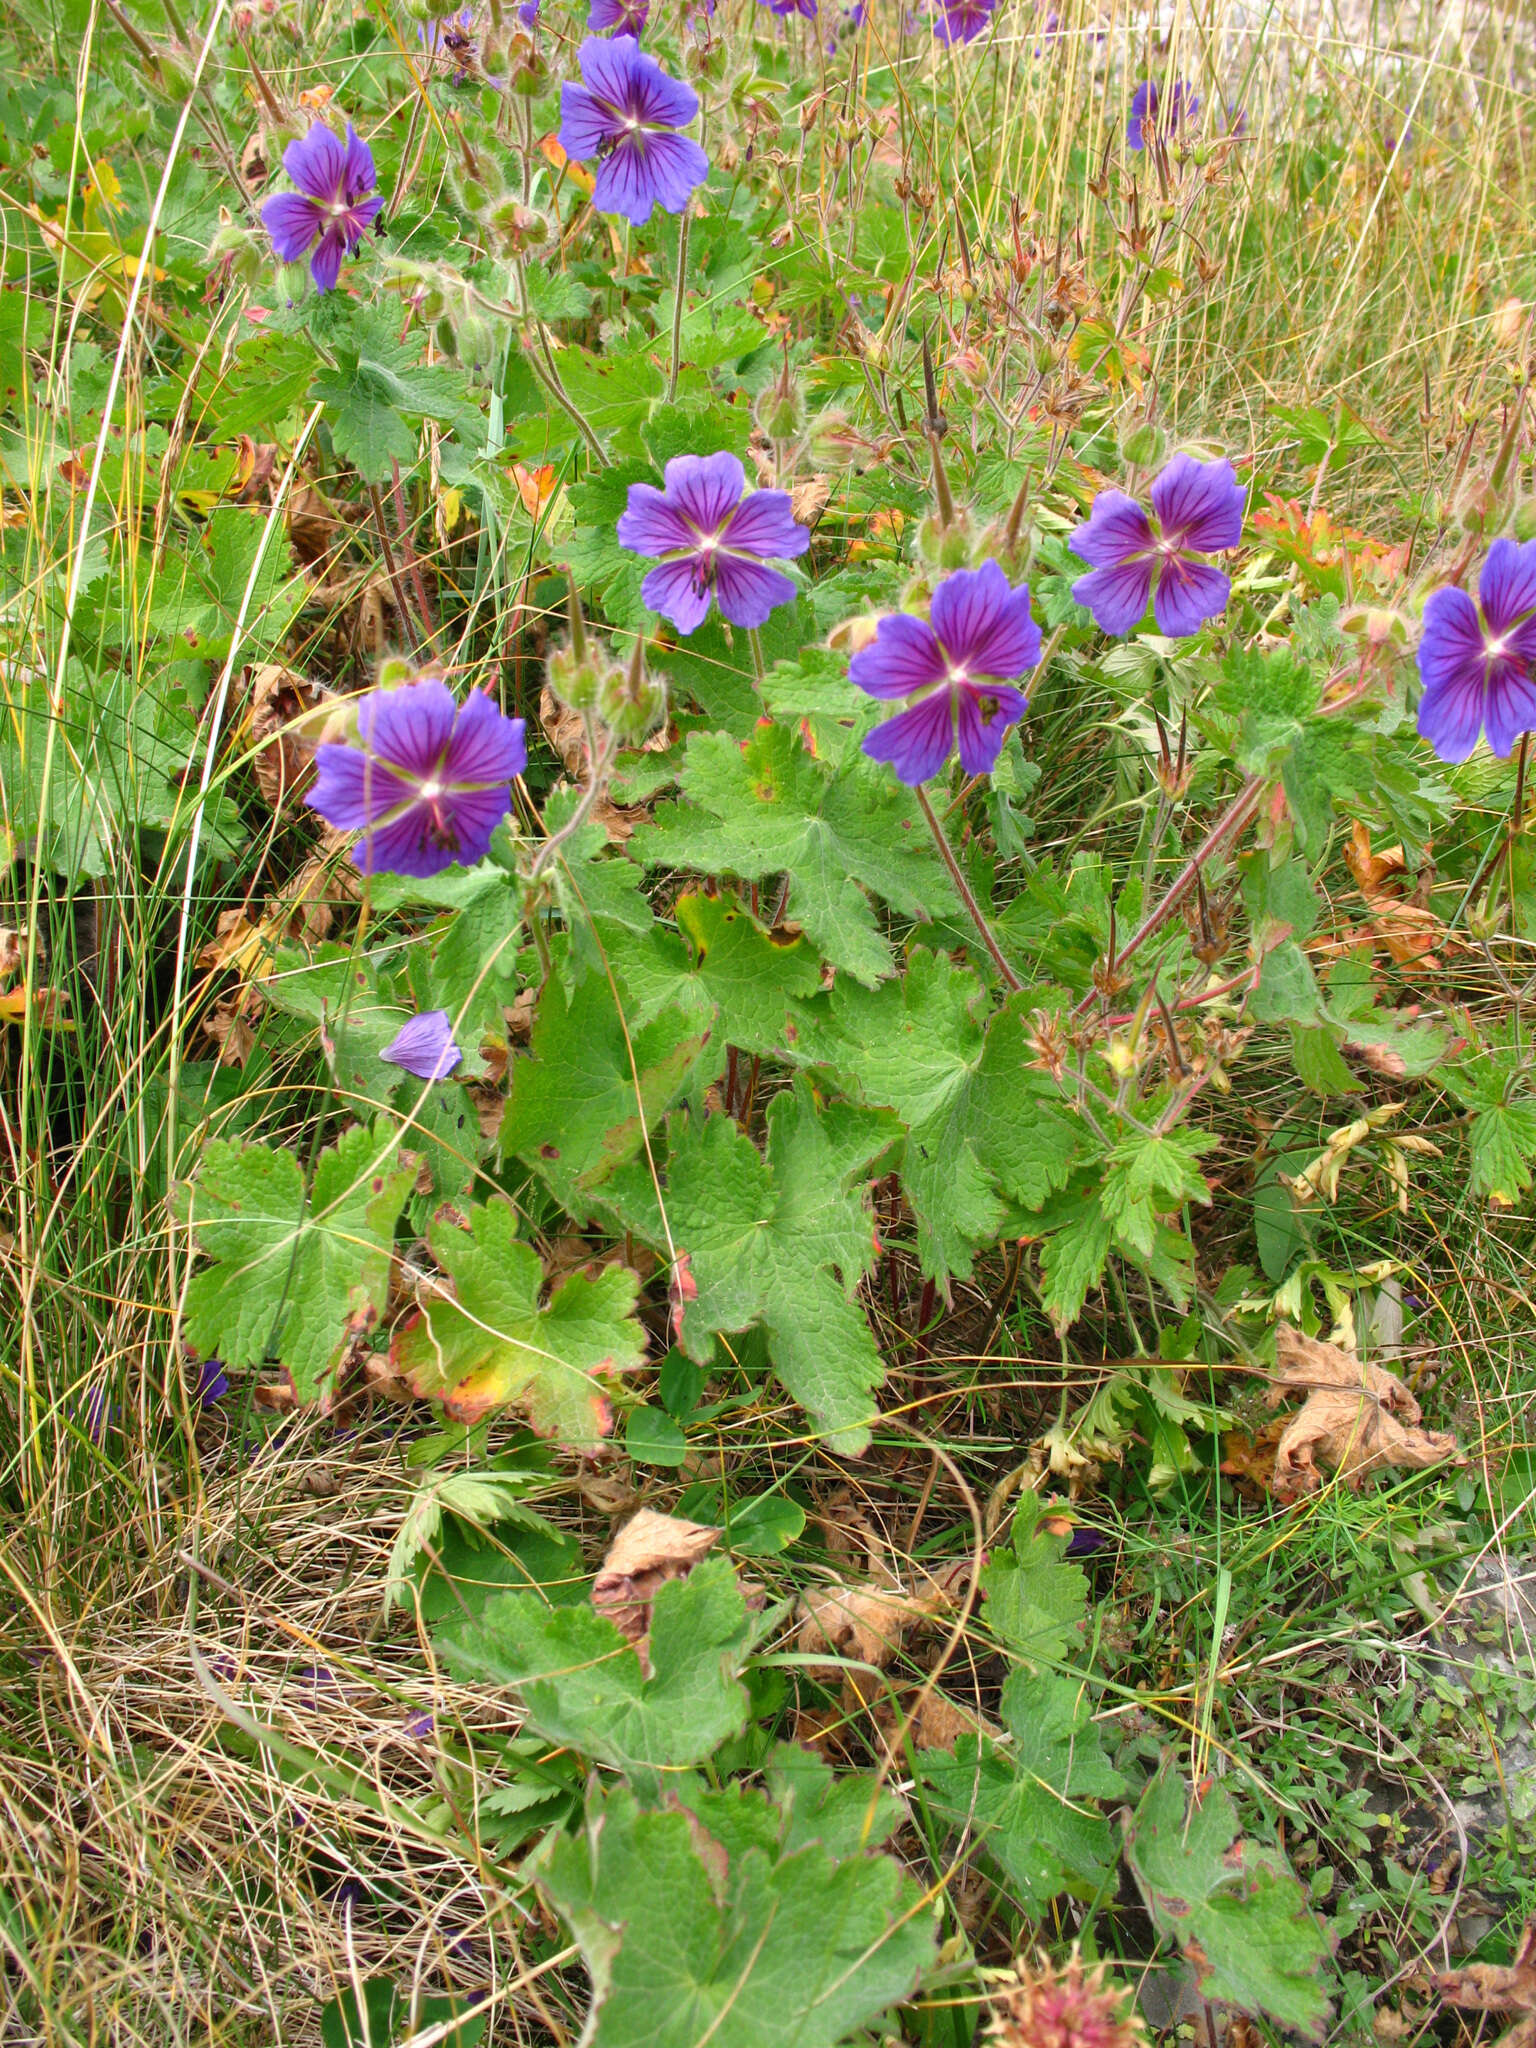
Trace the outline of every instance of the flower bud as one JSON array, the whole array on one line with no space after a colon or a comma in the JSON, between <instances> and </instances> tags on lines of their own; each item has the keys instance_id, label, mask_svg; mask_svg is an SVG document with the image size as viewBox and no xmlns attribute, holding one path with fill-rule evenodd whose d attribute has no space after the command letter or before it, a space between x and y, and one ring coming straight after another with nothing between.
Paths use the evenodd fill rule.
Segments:
<instances>
[{"instance_id":1,"label":"flower bud","mask_svg":"<svg viewBox=\"0 0 1536 2048\"><path fill-rule=\"evenodd\" d=\"M376 672L376 687L383 689L397 688L420 679L414 665L409 659L399 656L388 656L379 661Z\"/></svg>"},{"instance_id":2,"label":"flower bud","mask_svg":"<svg viewBox=\"0 0 1536 2048\"><path fill-rule=\"evenodd\" d=\"M917 552L920 559L932 570L943 573L969 566L972 550L972 530L969 514L956 508L948 521L941 513L931 514L920 523L917 533Z\"/></svg>"},{"instance_id":3,"label":"flower bud","mask_svg":"<svg viewBox=\"0 0 1536 2048\"><path fill-rule=\"evenodd\" d=\"M1527 498L1517 503L1513 512L1510 529L1516 541L1527 542L1536 538L1536 499Z\"/></svg>"},{"instance_id":4,"label":"flower bud","mask_svg":"<svg viewBox=\"0 0 1536 2048\"><path fill-rule=\"evenodd\" d=\"M209 259L214 262L227 262L231 273L244 282L253 284L266 268L267 252L262 240L251 230L231 218L225 209L221 208L221 224L209 246Z\"/></svg>"},{"instance_id":5,"label":"flower bud","mask_svg":"<svg viewBox=\"0 0 1536 2048\"><path fill-rule=\"evenodd\" d=\"M597 714L622 746L639 746L666 716L667 692L664 680L650 676L644 664L644 642L637 636L628 669L609 668L598 685Z\"/></svg>"},{"instance_id":6,"label":"flower bud","mask_svg":"<svg viewBox=\"0 0 1536 2048\"><path fill-rule=\"evenodd\" d=\"M1127 465L1139 468L1152 468L1160 463L1167 446L1167 436L1163 429L1150 419L1143 419L1133 423L1124 430L1119 441L1119 451L1121 458Z\"/></svg>"},{"instance_id":7,"label":"flower bud","mask_svg":"<svg viewBox=\"0 0 1536 2048\"><path fill-rule=\"evenodd\" d=\"M1456 500L1453 512L1454 523L1461 532L1470 537L1498 531L1505 508L1503 493L1487 478L1473 478L1464 485Z\"/></svg>"},{"instance_id":8,"label":"flower bud","mask_svg":"<svg viewBox=\"0 0 1536 2048\"><path fill-rule=\"evenodd\" d=\"M508 81L512 91L524 97L535 97L544 90L548 77L548 64L530 37L518 36L513 39L508 50Z\"/></svg>"},{"instance_id":9,"label":"flower bud","mask_svg":"<svg viewBox=\"0 0 1536 2048\"><path fill-rule=\"evenodd\" d=\"M753 407L755 422L771 441L789 441L797 437L804 425L805 415L804 401L797 382L787 371L760 394Z\"/></svg>"},{"instance_id":10,"label":"flower bud","mask_svg":"<svg viewBox=\"0 0 1536 2048\"><path fill-rule=\"evenodd\" d=\"M523 205L509 194L488 207L481 217L488 239L497 254L505 258L514 258L544 244L549 238L549 224L545 216Z\"/></svg>"}]
</instances>

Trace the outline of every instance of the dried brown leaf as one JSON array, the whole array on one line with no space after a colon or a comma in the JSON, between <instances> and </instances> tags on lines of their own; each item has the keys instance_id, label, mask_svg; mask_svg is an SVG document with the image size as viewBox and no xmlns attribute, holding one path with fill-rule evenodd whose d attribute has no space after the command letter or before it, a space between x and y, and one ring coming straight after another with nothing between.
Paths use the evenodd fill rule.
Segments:
<instances>
[{"instance_id":1,"label":"dried brown leaf","mask_svg":"<svg viewBox=\"0 0 1536 2048\"><path fill-rule=\"evenodd\" d=\"M1266 1399L1273 1408L1290 1392L1306 1392L1303 1407L1286 1425L1277 1443L1272 1484L1277 1497L1290 1500L1319 1486L1323 1469L1332 1470L1348 1484L1357 1485L1367 1473L1382 1468L1425 1469L1447 1461L1464 1462L1455 1435L1421 1428L1422 1410L1398 1377L1333 1345L1312 1339L1283 1323L1276 1331L1279 1378Z\"/></svg>"},{"instance_id":2,"label":"dried brown leaf","mask_svg":"<svg viewBox=\"0 0 1536 2048\"><path fill-rule=\"evenodd\" d=\"M1440 949L1447 939L1442 919L1424 903L1408 898L1406 858L1401 844L1374 853L1367 828L1358 821L1354 822L1344 858L1374 919L1366 929L1398 964L1408 964Z\"/></svg>"},{"instance_id":3,"label":"dried brown leaf","mask_svg":"<svg viewBox=\"0 0 1536 2048\"><path fill-rule=\"evenodd\" d=\"M581 714L561 704L546 684L541 690L539 708L540 722L547 737L559 756L568 774L584 781L588 754L586 722Z\"/></svg>"},{"instance_id":4,"label":"dried brown leaf","mask_svg":"<svg viewBox=\"0 0 1536 2048\"><path fill-rule=\"evenodd\" d=\"M1536 1917L1526 1922L1519 1947L1508 1966L1474 1963L1433 1977L1434 1990L1445 2003L1463 2009L1490 2011L1520 2010L1536 2014Z\"/></svg>"},{"instance_id":5,"label":"dried brown leaf","mask_svg":"<svg viewBox=\"0 0 1536 2048\"><path fill-rule=\"evenodd\" d=\"M802 1596L798 1605L797 1649L805 1655L823 1650L882 1670L901 1652L907 1636L918 1626L952 1614L970 1578L970 1560L960 1560L935 1574L921 1574L912 1590L873 1582L855 1586L839 1581Z\"/></svg>"},{"instance_id":6,"label":"dried brown leaf","mask_svg":"<svg viewBox=\"0 0 1536 2048\"><path fill-rule=\"evenodd\" d=\"M247 671L247 682L250 694L250 735L253 748L253 772L264 799L275 812L311 778L319 730L331 708L325 705L316 718L316 692L306 680L280 663L262 663Z\"/></svg>"},{"instance_id":7,"label":"dried brown leaf","mask_svg":"<svg viewBox=\"0 0 1536 2048\"><path fill-rule=\"evenodd\" d=\"M721 1533L719 1529L642 1508L623 1527L613 1541L592 1586L591 1603L595 1610L606 1615L638 1650L644 1666L652 1602L659 1587L666 1582L687 1577L698 1562L717 1544Z\"/></svg>"}]
</instances>

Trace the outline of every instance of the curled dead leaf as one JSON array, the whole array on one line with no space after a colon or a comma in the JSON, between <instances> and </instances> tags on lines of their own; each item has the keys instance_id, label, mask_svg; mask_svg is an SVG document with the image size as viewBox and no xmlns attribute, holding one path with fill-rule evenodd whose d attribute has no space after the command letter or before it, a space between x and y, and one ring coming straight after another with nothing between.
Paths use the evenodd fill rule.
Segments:
<instances>
[{"instance_id":1,"label":"curled dead leaf","mask_svg":"<svg viewBox=\"0 0 1536 2048\"><path fill-rule=\"evenodd\" d=\"M588 751L586 722L581 714L561 704L546 684L541 690L539 708L540 722L547 737L559 756L568 775L584 781Z\"/></svg>"},{"instance_id":2,"label":"curled dead leaf","mask_svg":"<svg viewBox=\"0 0 1536 2048\"><path fill-rule=\"evenodd\" d=\"M1520 2012L1525 2015L1501 2036L1495 2048L1536 2048L1536 1918L1527 1921L1517 1950L1510 1965L1472 1964L1436 1975L1432 1980L1435 1991L1446 2004L1464 2010Z\"/></svg>"},{"instance_id":3,"label":"curled dead leaf","mask_svg":"<svg viewBox=\"0 0 1536 2048\"><path fill-rule=\"evenodd\" d=\"M1456 1438L1450 1433L1423 1429L1420 1405L1398 1377L1333 1345L1312 1339L1283 1323L1276 1329L1278 1379L1266 1399L1275 1408L1288 1392L1306 1392L1303 1406L1287 1425L1276 1444L1272 1486L1278 1498L1293 1499L1320 1486L1323 1469L1334 1471L1346 1483L1357 1486L1367 1473L1381 1468L1426 1469L1447 1461L1465 1462Z\"/></svg>"},{"instance_id":4,"label":"curled dead leaf","mask_svg":"<svg viewBox=\"0 0 1536 2048\"><path fill-rule=\"evenodd\" d=\"M592 1586L591 1603L596 1611L606 1615L638 1650L643 1667L647 1665L646 1649L652 1606L657 1589L666 1582L687 1577L699 1561L717 1544L721 1533L718 1528L642 1509L624 1524L611 1544Z\"/></svg>"},{"instance_id":5,"label":"curled dead leaf","mask_svg":"<svg viewBox=\"0 0 1536 2048\"><path fill-rule=\"evenodd\" d=\"M317 700L317 693L303 677L279 663L260 663L246 672L250 699L250 737L253 750L252 768L263 798L275 812L311 778L318 736L331 707Z\"/></svg>"},{"instance_id":6,"label":"curled dead leaf","mask_svg":"<svg viewBox=\"0 0 1536 2048\"><path fill-rule=\"evenodd\" d=\"M798 1627L795 1645L803 1655L828 1650L838 1657L883 1670L902 1650L907 1636L919 1625L952 1615L971 1578L971 1560L961 1558L933 1573L919 1573L912 1590L873 1581L858 1586L839 1581L802 1596L797 1608Z\"/></svg>"},{"instance_id":7,"label":"curled dead leaf","mask_svg":"<svg viewBox=\"0 0 1536 2048\"><path fill-rule=\"evenodd\" d=\"M1366 929L1398 964L1407 964L1439 950L1448 942L1442 919L1421 900L1418 890L1410 895L1406 858L1401 844L1374 853L1367 828L1356 820L1344 851L1346 863L1373 918Z\"/></svg>"}]
</instances>

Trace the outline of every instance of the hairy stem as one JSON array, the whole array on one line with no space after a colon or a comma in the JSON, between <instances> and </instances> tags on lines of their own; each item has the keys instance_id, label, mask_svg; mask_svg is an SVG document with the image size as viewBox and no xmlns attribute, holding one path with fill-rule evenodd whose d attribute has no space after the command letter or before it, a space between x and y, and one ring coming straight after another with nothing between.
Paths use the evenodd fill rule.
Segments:
<instances>
[{"instance_id":1,"label":"hairy stem","mask_svg":"<svg viewBox=\"0 0 1536 2048\"><path fill-rule=\"evenodd\" d=\"M675 398L681 367L681 340L689 243L690 216L686 206L680 218L678 246L676 284L672 323L670 367L665 401L670 404Z\"/></svg>"},{"instance_id":2,"label":"hairy stem","mask_svg":"<svg viewBox=\"0 0 1536 2048\"><path fill-rule=\"evenodd\" d=\"M1022 989L1023 983L1003 953L962 870L924 787L918 784L913 792L962 901L1007 987L1014 992Z\"/></svg>"}]
</instances>

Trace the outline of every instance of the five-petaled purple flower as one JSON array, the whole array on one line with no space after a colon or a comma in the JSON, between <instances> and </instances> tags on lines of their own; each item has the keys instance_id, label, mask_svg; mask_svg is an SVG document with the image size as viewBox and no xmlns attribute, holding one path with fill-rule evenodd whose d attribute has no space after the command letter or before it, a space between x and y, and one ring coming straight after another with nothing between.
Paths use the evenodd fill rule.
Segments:
<instances>
[{"instance_id":1,"label":"five-petaled purple flower","mask_svg":"<svg viewBox=\"0 0 1536 2048\"><path fill-rule=\"evenodd\" d=\"M1132 99L1126 134L1129 147L1135 151L1144 150L1153 139L1171 140L1186 122L1193 122L1202 103L1191 86L1181 79L1176 79L1169 90L1165 106L1161 89L1155 81L1145 78L1138 85Z\"/></svg>"},{"instance_id":2,"label":"five-petaled purple flower","mask_svg":"<svg viewBox=\"0 0 1536 2048\"><path fill-rule=\"evenodd\" d=\"M959 571L943 579L933 591L928 622L902 612L881 618L875 640L855 655L849 665L850 682L885 701L914 695L918 701L872 730L863 741L863 751L874 760L888 762L902 781L915 787L939 771L956 745L966 774L988 773L995 766L1007 730L1028 708L1025 693L1011 684L1034 666L1041 651L1041 634L1031 615L1028 585L1011 588L999 564L989 560L976 570Z\"/></svg>"},{"instance_id":3,"label":"five-petaled purple flower","mask_svg":"<svg viewBox=\"0 0 1536 2048\"><path fill-rule=\"evenodd\" d=\"M317 778L304 800L337 829L362 834L352 856L364 872L392 872L419 878L433 876L455 862L470 866L484 856L495 828L510 808L510 782L526 768L525 720L507 718L485 695L474 691L461 708L443 681L430 676L398 688L375 690L361 700L356 714L360 745L325 743L316 749Z\"/></svg>"},{"instance_id":4,"label":"five-petaled purple flower","mask_svg":"<svg viewBox=\"0 0 1536 2048\"><path fill-rule=\"evenodd\" d=\"M380 1059L402 1068L420 1080L432 1082L445 1078L463 1059L462 1051L453 1039L451 1021L447 1010L439 1009L412 1016L393 1039L380 1053Z\"/></svg>"},{"instance_id":5,"label":"five-petaled purple flower","mask_svg":"<svg viewBox=\"0 0 1536 2048\"><path fill-rule=\"evenodd\" d=\"M205 1410L223 1398L229 1391L230 1384L222 1360L215 1356L197 1361L197 1383L195 1391L195 1399L199 1410Z\"/></svg>"},{"instance_id":6,"label":"five-petaled purple flower","mask_svg":"<svg viewBox=\"0 0 1536 2048\"><path fill-rule=\"evenodd\" d=\"M643 226L656 203L672 214L681 213L708 172L708 159L698 143L678 132L697 117L699 102L692 88L673 79L627 35L613 38L588 37L577 52L583 82L562 85L560 143L571 159L600 158L591 201L599 212L617 214Z\"/></svg>"},{"instance_id":7,"label":"five-petaled purple flower","mask_svg":"<svg viewBox=\"0 0 1536 2048\"><path fill-rule=\"evenodd\" d=\"M1124 634L1141 621L1151 594L1158 630L1171 637L1191 634L1226 605L1231 579L1198 557L1237 546L1241 536L1244 493L1228 460L1201 463L1181 453L1170 460L1152 483L1150 494L1155 521L1127 494L1112 490L1096 495L1089 520L1077 528L1069 541L1073 551L1093 568L1072 585L1072 597L1090 610L1099 628L1107 634Z\"/></svg>"},{"instance_id":8,"label":"five-petaled purple flower","mask_svg":"<svg viewBox=\"0 0 1536 2048\"><path fill-rule=\"evenodd\" d=\"M740 627L760 627L776 607L793 599L796 587L790 577L766 565L770 560L797 557L810 545L809 531L794 520L790 493L774 490L745 491L745 471L736 455L724 451L705 457L678 455L665 464L665 490L638 483L630 486L626 509L617 522L617 539L626 549L662 560L642 581L641 596L651 609L669 618L680 633L691 634L705 621L713 594L725 619Z\"/></svg>"},{"instance_id":9,"label":"five-petaled purple flower","mask_svg":"<svg viewBox=\"0 0 1536 2048\"><path fill-rule=\"evenodd\" d=\"M349 123L345 143L324 123L315 122L306 135L290 144L283 155L283 167L298 191L273 195L261 204L261 218L281 262L296 262L309 252L311 276L318 290L327 291L335 287L344 255L353 250L382 207L382 198L375 193L376 175L372 154Z\"/></svg>"},{"instance_id":10,"label":"five-petaled purple flower","mask_svg":"<svg viewBox=\"0 0 1536 2048\"><path fill-rule=\"evenodd\" d=\"M759 4L768 6L775 15L785 17L793 13L798 13L808 19L815 19L818 11L818 0L759 0Z\"/></svg>"},{"instance_id":11,"label":"five-petaled purple flower","mask_svg":"<svg viewBox=\"0 0 1536 2048\"><path fill-rule=\"evenodd\" d=\"M980 36L990 24L997 0L938 0L933 24L935 37L944 44L968 43Z\"/></svg>"},{"instance_id":12,"label":"five-petaled purple flower","mask_svg":"<svg viewBox=\"0 0 1536 2048\"><path fill-rule=\"evenodd\" d=\"M606 34L616 30L627 36L638 38L646 26L650 9L650 0L592 0L586 26L590 32Z\"/></svg>"},{"instance_id":13,"label":"five-petaled purple flower","mask_svg":"<svg viewBox=\"0 0 1536 2048\"><path fill-rule=\"evenodd\" d=\"M1424 687L1418 713L1418 731L1446 762L1468 759L1483 731L1494 754L1507 758L1519 735L1536 730L1536 540L1520 545L1507 538L1494 541L1480 574L1478 606L1461 588L1443 587L1428 597L1416 660Z\"/></svg>"}]
</instances>

